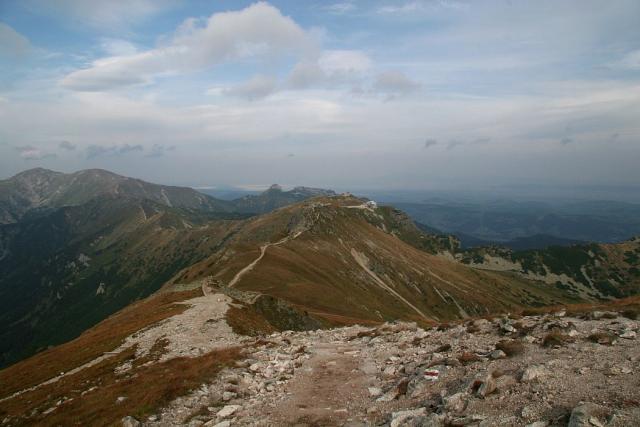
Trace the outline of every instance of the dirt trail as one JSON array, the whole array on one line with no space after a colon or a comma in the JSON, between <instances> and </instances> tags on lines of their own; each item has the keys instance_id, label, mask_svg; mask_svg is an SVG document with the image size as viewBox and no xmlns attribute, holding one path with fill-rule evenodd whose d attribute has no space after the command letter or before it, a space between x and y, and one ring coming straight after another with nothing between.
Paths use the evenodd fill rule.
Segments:
<instances>
[{"instance_id":1,"label":"dirt trail","mask_svg":"<svg viewBox=\"0 0 640 427\"><path fill-rule=\"evenodd\" d=\"M283 391L287 395L286 399L280 402L272 412L265 408L268 420L264 425L342 425L352 414L365 411L370 402L367 386L375 382L375 377L364 373L361 369L362 363L362 354L357 347L348 345L326 342L319 343L310 349L311 356L296 373Z\"/></svg>"},{"instance_id":2,"label":"dirt trail","mask_svg":"<svg viewBox=\"0 0 640 427\"><path fill-rule=\"evenodd\" d=\"M247 273L254 269L255 267L265 255L268 248L272 246L277 246L285 243L298 237L302 232L300 231L292 235L290 235L274 243L269 243L265 244L260 247L260 255L252 262L246 266L236 274L230 282L228 286L232 287L237 284L240 279Z\"/></svg>"}]
</instances>

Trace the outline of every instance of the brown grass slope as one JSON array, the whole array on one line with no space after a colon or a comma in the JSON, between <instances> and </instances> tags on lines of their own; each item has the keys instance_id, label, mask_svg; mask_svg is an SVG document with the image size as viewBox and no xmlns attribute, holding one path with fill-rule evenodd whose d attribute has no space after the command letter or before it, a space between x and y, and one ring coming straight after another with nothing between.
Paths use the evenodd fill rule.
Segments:
<instances>
[{"instance_id":1,"label":"brown grass slope","mask_svg":"<svg viewBox=\"0 0 640 427\"><path fill-rule=\"evenodd\" d=\"M302 231L297 237L276 246L269 247L254 269L243 275L236 285L238 289L262 292L288 301L314 315L330 319L332 323L341 323L340 318L348 319L344 323L359 321L382 321L394 319L410 319L423 321L452 319L513 309L519 307L572 302L562 291L546 285L533 283L514 275L473 269L444 257L427 253L399 239L390 217L380 208L374 210L354 208L363 202L353 197L332 197L316 199L287 207L249 221L225 249L182 272L174 280L179 281L202 275L210 275L228 284L238 272L260 255L260 247L267 242L273 243Z\"/></svg>"},{"instance_id":2,"label":"brown grass slope","mask_svg":"<svg viewBox=\"0 0 640 427\"><path fill-rule=\"evenodd\" d=\"M16 392L44 382L56 376L60 373L69 371L119 347L127 336L145 327L184 311L189 306L175 303L201 295L201 290L197 289L192 291L165 293L157 295L131 305L101 322L75 339L59 346L54 347L0 371L0 399L11 395ZM0 403L0 413L3 409L4 403Z\"/></svg>"}]
</instances>

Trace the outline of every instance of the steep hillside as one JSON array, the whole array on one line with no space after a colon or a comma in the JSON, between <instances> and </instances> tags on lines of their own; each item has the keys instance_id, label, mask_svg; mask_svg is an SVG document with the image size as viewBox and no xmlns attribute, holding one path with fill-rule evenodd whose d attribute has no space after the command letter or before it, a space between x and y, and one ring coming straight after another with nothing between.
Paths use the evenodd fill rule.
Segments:
<instances>
[{"instance_id":1,"label":"steep hillside","mask_svg":"<svg viewBox=\"0 0 640 427\"><path fill-rule=\"evenodd\" d=\"M504 273L479 271L444 257L424 252L438 244L453 244L424 235L400 213L389 208L372 208L353 196L315 199L280 209L272 213L249 220L222 250L186 269L174 278L173 282L188 282L203 276L210 276L224 284L243 290L260 292L286 300L313 315L335 323L352 323L365 320L381 321L400 318L421 321L452 319L523 306L548 304L571 300L561 290Z\"/></svg>"},{"instance_id":2,"label":"steep hillside","mask_svg":"<svg viewBox=\"0 0 640 427\"><path fill-rule=\"evenodd\" d=\"M463 263L483 270L510 271L522 277L546 283L579 298L598 299L619 298L634 295L640 292L640 238L635 238L618 244L589 244L566 247L550 247L544 250L514 251L498 247L477 248L459 253L455 256Z\"/></svg>"},{"instance_id":3,"label":"steep hillside","mask_svg":"<svg viewBox=\"0 0 640 427\"><path fill-rule=\"evenodd\" d=\"M122 197L151 200L162 205L196 211L227 212L232 209L227 202L218 200L186 187L163 186L121 176L104 170L96 169L85 170L69 174L65 174L39 168L25 171L9 179L0 181L0 224L13 223L19 220L29 211L35 208L51 208L82 205L95 197L108 195Z\"/></svg>"},{"instance_id":4,"label":"steep hillside","mask_svg":"<svg viewBox=\"0 0 640 427\"><path fill-rule=\"evenodd\" d=\"M238 221L219 219L203 213L196 214L144 199L139 200L114 196L102 196L78 206L69 206L37 215L31 214L18 223L0 226L0 365L6 365L49 345L63 342L76 336L87 328L135 300L148 295L156 290L179 270L203 258L212 252L234 231Z\"/></svg>"}]
</instances>

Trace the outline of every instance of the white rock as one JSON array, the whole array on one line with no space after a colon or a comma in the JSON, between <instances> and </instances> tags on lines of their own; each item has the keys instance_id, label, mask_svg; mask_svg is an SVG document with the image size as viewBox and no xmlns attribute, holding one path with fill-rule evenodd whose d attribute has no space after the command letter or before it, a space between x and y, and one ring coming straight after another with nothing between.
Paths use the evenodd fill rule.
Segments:
<instances>
[{"instance_id":1,"label":"white rock","mask_svg":"<svg viewBox=\"0 0 640 427\"><path fill-rule=\"evenodd\" d=\"M224 401L228 401L236 397L237 395L236 393L228 391L225 391L222 396L222 400Z\"/></svg>"},{"instance_id":2,"label":"white rock","mask_svg":"<svg viewBox=\"0 0 640 427\"><path fill-rule=\"evenodd\" d=\"M620 336L620 338L629 339L635 339L636 337L636 332L632 330L625 330Z\"/></svg>"},{"instance_id":3,"label":"white rock","mask_svg":"<svg viewBox=\"0 0 640 427\"><path fill-rule=\"evenodd\" d=\"M541 365L532 365L524 370L521 381L526 383L535 381L546 375L547 371L545 367Z\"/></svg>"},{"instance_id":4,"label":"white rock","mask_svg":"<svg viewBox=\"0 0 640 427\"><path fill-rule=\"evenodd\" d=\"M225 405L221 410L216 413L217 417L222 418L226 418L231 416L232 415L242 407L239 405Z\"/></svg>"},{"instance_id":5,"label":"white rock","mask_svg":"<svg viewBox=\"0 0 640 427\"><path fill-rule=\"evenodd\" d=\"M389 427L399 427L403 425L405 421L411 418L416 417L425 416L427 412L426 413L426 408L422 407L417 409L401 411L392 413L392 420Z\"/></svg>"},{"instance_id":6,"label":"white rock","mask_svg":"<svg viewBox=\"0 0 640 427\"><path fill-rule=\"evenodd\" d=\"M380 388L376 387L369 387L368 390L370 396L372 397L376 397L381 396L383 392L382 391Z\"/></svg>"},{"instance_id":7,"label":"white rock","mask_svg":"<svg viewBox=\"0 0 640 427\"><path fill-rule=\"evenodd\" d=\"M506 358L506 353L504 353L504 351L497 349L499 350L495 350L490 353L490 358L495 360L496 359L501 359Z\"/></svg>"},{"instance_id":8,"label":"white rock","mask_svg":"<svg viewBox=\"0 0 640 427\"><path fill-rule=\"evenodd\" d=\"M465 408L467 404L467 399L468 395L463 392L459 392L447 397L444 397L443 400L444 409L448 412L457 413L462 412Z\"/></svg>"},{"instance_id":9,"label":"white rock","mask_svg":"<svg viewBox=\"0 0 640 427\"><path fill-rule=\"evenodd\" d=\"M137 419L131 416L127 416L121 419L121 423L122 427L138 427L142 425Z\"/></svg>"}]
</instances>

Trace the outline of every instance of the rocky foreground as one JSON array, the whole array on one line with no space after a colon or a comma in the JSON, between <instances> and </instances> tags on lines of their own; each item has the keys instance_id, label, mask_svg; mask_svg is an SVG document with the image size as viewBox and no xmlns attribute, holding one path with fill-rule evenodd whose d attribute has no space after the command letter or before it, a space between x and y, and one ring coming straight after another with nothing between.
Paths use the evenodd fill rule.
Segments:
<instances>
[{"instance_id":1,"label":"rocky foreground","mask_svg":"<svg viewBox=\"0 0 640 427\"><path fill-rule=\"evenodd\" d=\"M558 312L545 315L472 320L460 325L442 325L425 330L410 323L385 324L374 328L356 326L327 330L276 333L249 344L245 358L221 373L214 382L178 399L158 413L140 421L130 416L122 420L124 425L257 426L281 425L410 426L640 426L640 346L636 336L640 323L612 312L595 312L573 316Z\"/></svg>"}]
</instances>

